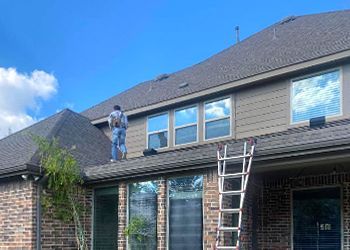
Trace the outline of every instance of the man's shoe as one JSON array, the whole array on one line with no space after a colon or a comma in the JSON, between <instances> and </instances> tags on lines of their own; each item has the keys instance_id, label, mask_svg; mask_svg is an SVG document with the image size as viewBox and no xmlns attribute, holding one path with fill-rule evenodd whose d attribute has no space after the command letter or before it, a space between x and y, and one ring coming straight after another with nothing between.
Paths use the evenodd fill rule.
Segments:
<instances>
[{"instance_id":1,"label":"man's shoe","mask_svg":"<svg viewBox=\"0 0 350 250\"><path fill-rule=\"evenodd\" d=\"M122 159L126 159L127 153L122 153Z\"/></svg>"},{"instance_id":2,"label":"man's shoe","mask_svg":"<svg viewBox=\"0 0 350 250\"><path fill-rule=\"evenodd\" d=\"M112 162L116 162L118 161L114 159L110 159L110 162L114 163Z\"/></svg>"}]
</instances>

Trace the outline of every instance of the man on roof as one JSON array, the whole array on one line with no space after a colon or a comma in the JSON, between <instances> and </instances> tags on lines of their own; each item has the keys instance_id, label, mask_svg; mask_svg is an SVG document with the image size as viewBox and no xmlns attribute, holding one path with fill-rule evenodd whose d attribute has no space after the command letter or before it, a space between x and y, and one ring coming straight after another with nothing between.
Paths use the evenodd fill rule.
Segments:
<instances>
[{"instance_id":1,"label":"man on roof","mask_svg":"<svg viewBox=\"0 0 350 250\"><path fill-rule=\"evenodd\" d=\"M125 113L121 111L121 107L119 105L115 105L114 108L113 112L111 112L108 118L108 120L109 126L112 131L112 147L111 154L112 152L112 157L111 161L113 162L118 160L119 158L124 159L126 159L127 149L125 143L126 135L126 131L128 127L128 121L127 117ZM121 156L119 156L119 152L121 152Z\"/></svg>"}]
</instances>

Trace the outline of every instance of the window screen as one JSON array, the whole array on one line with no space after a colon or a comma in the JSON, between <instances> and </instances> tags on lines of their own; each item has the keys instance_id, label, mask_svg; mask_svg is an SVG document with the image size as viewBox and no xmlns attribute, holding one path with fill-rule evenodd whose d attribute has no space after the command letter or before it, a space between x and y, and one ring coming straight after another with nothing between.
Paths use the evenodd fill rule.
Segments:
<instances>
[{"instance_id":1,"label":"window screen","mask_svg":"<svg viewBox=\"0 0 350 250\"><path fill-rule=\"evenodd\" d=\"M157 223L157 183L153 181L149 181L143 182L129 184L129 216L128 227L132 227L136 229L133 234L129 238L129 249L134 250L141 250L145 249L150 250L157 250L157 237L156 233Z\"/></svg>"},{"instance_id":2,"label":"window screen","mask_svg":"<svg viewBox=\"0 0 350 250\"><path fill-rule=\"evenodd\" d=\"M303 121L307 121L312 118L323 116L341 115L341 93L340 74L339 70L334 71L311 77L299 80L293 81L292 86L292 101L291 105L292 111L292 122L295 123Z\"/></svg>"},{"instance_id":3,"label":"window screen","mask_svg":"<svg viewBox=\"0 0 350 250\"><path fill-rule=\"evenodd\" d=\"M190 177L171 179L168 181L169 193L169 210L168 214L169 226L169 250L176 250L181 249L184 250L188 249L191 250L202 250L203 248L202 242L203 218L202 196L203 188L203 180L202 176L194 176Z\"/></svg>"},{"instance_id":4,"label":"window screen","mask_svg":"<svg viewBox=\"0 0 350 250\"><path fill-rule=\"evenodd\" d=\"M93 250L113 250L117 249L118 229L118 191L117 187L110 187L106 188L95 189L94 198L94 208L93 237Z\"/></svg>"}]
</instances>

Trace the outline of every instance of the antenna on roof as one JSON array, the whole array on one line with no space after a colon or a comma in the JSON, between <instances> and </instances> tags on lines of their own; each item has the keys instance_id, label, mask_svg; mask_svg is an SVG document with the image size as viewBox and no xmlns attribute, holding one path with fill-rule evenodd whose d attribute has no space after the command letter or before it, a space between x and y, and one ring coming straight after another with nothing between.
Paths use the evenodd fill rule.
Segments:
<instances>
[{"instance_id":1,"label":"antenna on roof","mask_svg":"<svg viewBox=\"0 0 350 250\"><path fill-rule=\"evenodd\" d=\"M236 26L235 29L236 39L236 43L239 43L240 41L239 34L239 30L240 30L239 26Z\"/></svg>"}]
</instances>

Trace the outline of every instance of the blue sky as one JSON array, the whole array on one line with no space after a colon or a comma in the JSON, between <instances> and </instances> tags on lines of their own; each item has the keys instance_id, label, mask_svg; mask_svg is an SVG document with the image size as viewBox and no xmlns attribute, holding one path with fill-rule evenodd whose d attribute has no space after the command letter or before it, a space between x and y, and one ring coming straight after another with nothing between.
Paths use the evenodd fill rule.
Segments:
<instances>
[{"instance_id":1,"label":"blue sky","mask_svg":"<svg viewBox=\"0 0 350 250\"><path fill-rule=\"evenodd\" d=\"M143 1L121 0L88 1L0 0L0 69L16 68L16 74L27 77L27 82L33 82L31 75L33 71L40 70L55 78L51 82L55 89L43 96L34 93L32 97L34 104L22 107L22 112L31 117L34 122L65 107L69 107L78 112L98 103L145 80L151 79L162 73L170 73L199 62L204 59L234 44L234 27L239 24L243 39L289 15L300 15L344 9L350 9L349 0L329 1L323 0L263 1L244 1L222 0L217 1L177 0L169 1L155 0ZM0 101L0 117L2 107Z\"/></svg>"}]
</instances>

